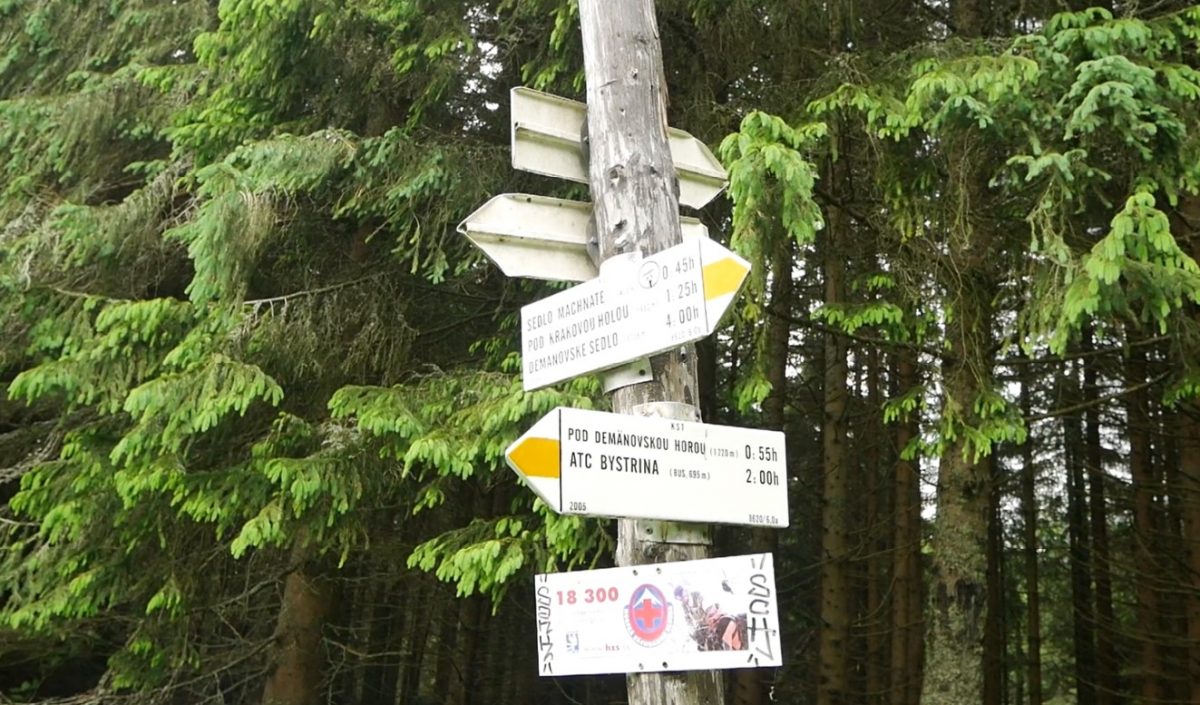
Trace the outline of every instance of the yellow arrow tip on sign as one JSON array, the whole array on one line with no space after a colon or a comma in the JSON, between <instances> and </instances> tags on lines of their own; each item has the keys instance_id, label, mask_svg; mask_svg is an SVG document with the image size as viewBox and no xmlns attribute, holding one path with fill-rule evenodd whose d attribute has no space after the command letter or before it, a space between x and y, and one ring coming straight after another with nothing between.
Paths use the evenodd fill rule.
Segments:
<instances>
[{"instance_id":1,"label":"yellow arrow tip on sign","mask_svg":"<svg viewBox=\"0 0 1200 705\"><path fill-rule=\"evenodd\" d=\"M725 257L718 260L705 264L703 268L703 280L705 299L710 300L726 295L734 293L738 290L748 271L746 265L731 257Z\"/></svg>"},{"instance_id":2,"label":"yellow arrow tip on sign","mask_svg":"<svg viewBox=\"0 0 1200 705\"><path fill-rule=\"evenodd\" d=\"M529 437L520 440L508 451L507 455L511 464L526 476L535 477L560 478L560 444L558 440L549 438Z\"/></svg>"}]
</instances>

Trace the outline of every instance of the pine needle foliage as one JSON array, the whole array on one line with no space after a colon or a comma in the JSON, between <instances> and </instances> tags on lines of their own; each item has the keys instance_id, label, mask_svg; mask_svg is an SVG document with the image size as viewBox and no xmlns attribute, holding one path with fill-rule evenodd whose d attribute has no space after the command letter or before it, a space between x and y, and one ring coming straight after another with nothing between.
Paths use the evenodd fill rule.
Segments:
<instances>
[{"instance_id":1,"label":"pine needle foliage","mask_svg":"<svg viewBox=\"0 0 1200 705\"><path fill-rule=\"evenodd\" d=\"M895 85L846 85L811 106L819 114L842 108L861 116L867 128L884 140L945 140L958 131L973 130L1004 151L990 182L1010 204L1008 213L1025 219L1032 247L1030 307L1021 312L1029 345L1045 341L1055 353L1063 351L1083 323L1093 319L1141 321L1165 331L1168 325L1184 325L1182 310L1200 295L1195 261L1180 249L1158 202L1175 203L1180 194L1198 190L1196 101L1200 98L1200 75L1185 60L1194 47L1200 13L1194 7L1154 20L1115 18L1107 10L1098 9L1055 15L1041 32L1021 37L996 54L921 58ZM894 227L910 238L928 229L930 200L920 197L938 182L921 177L891 180ZM1079 213L1111 212L1108 223L1080 219Z\"/></svg>"},{"instance_id":2,"label":"pine needle foliage","mask_svg":"<svg viewBox=\"0 0 1200 705\"><path fill-rule=\"evenodd\" d=\"M523 23L552 24L553 19L525 3L238 0L165 3L0 2L0 277L0 371L5 417L23 425L0 442L0 481L9 495L0 529L0 630L20 636L0 651L0 667L31 652L58 653L29 674L28 697L48 692L54 669L76 658L104 664L87 697L201 701L257 700L281 599L273 588L297 552L334 583L363 564L371 545L396 527L415 536L403 549L411 567L497 601L531 569L592 563L610 540L602 523L560 518L520 488L501 456L519 431L557 404L585 405L598 393L593 383L526 396L511 374L513 351L495 332L512 324L514 309L454 225L508 176L493 100L523 66L540 72L551 57ZM464 528L449 518L457 497L493 496L492 507Z\"/></svg>"},{"instance_id":3,"label":"pine needle foliage","mask_svg":"<svg viewBox=\"0 0 1200 705\"><path fill-rule=\"evenodd\" d=\"M1191 8L1151 20L1116 18L1102 8L1055 15L1038 31L1003 44L937 44L890 73L871 71L872 81L849 81L808 106L815 117L856 122L873 140L877 189L888 218L877 223L893 233L899 250L939 264L942 302L933 312L941 321L925 321L913 304L929 294L922 283L893 291L890 308L820 312L823 318L854 335L867 323L891 338L902 319L918 340L952 326L969 283L962 272L969 265L1002 282L1008 271L1022 274L1000 288L1005 298L987 303L1014 310L1016 325L999 330L1002 348L1016 341L1029 352L1045 348L1055 355L1065 352L1083 326L1145 326L1182 335L1195 325L1188 308L1200 300L1199 269L1172 232L1164 204L1175 204L1180 194L1197 192L1197 75L1186 59L1195 50L1199 13ZM981 392L968 408L949 405L940 411L937 434L924 442L924 452L936 456L954 444L975 462L1001 442L1022 442L1025 432L1019 413L983 370L976 370ZM989 259L977 266L953 261L952 251ZM928 270L925 264L901 261L898 272ZM970 182L971 174L983 174L984 184Z\"/></svg>"},{"instance_id":4,"label":"pine needle foliage","mask_svg":"<svg viewBox=\"0 0 1200 705\"><path fill-rule=\"evenodd\" d=\"M731 246L755 264L751 271L743 304L739 312L740 320L751 323L764 319L763 310L766 305L767 275L773 252L781 248L790 250L789 239L801 247L810 245L824 226L824 220L813 194L818 172L812 161L827 133L826 124L818 122L794 126L776 116L754 111L743 119L737 132L726 137L720 148L721 157L728 165L730 198L733 202ZM744 410L762 401L771 391L764 366L768 356L756 353L759 363L739 381L735 395L738 408ZM767 342L767 326L758 326L756 330L756 347L760 353Z\"/></svg>"},{"instance_id":5,"label":"pine needle foliage","mask_svg":"<svg viewBox=\"0 0 1200 705\"><path fill-rule=\"evenodd\" d=\"M413 508L414 513L435 508L447 501L448 479L478 479L488 484L505 481L511 473L504 467L504 450L532 423L560 405L589 409L597 390L592 380L575 381L564 389L523 393L519 380L488 374L455 376L434 372L411 385L389 388L345 387L329 402L335 417L352 419L358 428L378 440L380 454L403 463L401 473L422 483ZM408 561L409 566L434 571L440 579L454 581L461 596L478 592L492 596L494 605L503 596L508 580L526 565L542 570L562 569L594 561L611 547L611 539L599 523L557 515L527 491L511 504L512 513L485 520L474 520L469 526L443 534L416 547Z\"/></svg>"}]
</instances>

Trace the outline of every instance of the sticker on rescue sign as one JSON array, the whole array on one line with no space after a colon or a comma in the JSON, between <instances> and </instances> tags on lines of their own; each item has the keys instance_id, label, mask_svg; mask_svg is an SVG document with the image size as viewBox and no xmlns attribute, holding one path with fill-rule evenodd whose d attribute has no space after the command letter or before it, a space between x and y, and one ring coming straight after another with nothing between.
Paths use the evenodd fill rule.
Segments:
<instances>
[{"instance_id":1,"label":"sticker on rescue sign","mask_svg":"<svg viewBox=\"0 0 1200 705\"><path fill-rule=\"evenodd\" d=\"M782 664L772 554L753 555L535 576L539 674L544 676L701 670L778 666Z\"/></svg>"}]
</instances>

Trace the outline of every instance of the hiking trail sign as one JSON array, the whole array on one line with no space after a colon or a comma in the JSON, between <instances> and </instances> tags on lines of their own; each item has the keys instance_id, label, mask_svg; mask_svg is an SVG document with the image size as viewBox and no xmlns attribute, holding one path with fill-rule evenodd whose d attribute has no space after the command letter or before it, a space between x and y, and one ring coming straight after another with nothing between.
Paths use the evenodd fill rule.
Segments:
<instances>
[{"instance_id":1,"label":"hiking trail sign","mask_svg":"<svg viewBox=\"0 0 1200 705\"><path fill-rule=\"evenodd\" d=\"M767 667L781 666L780 631L772 556L767 553L731 557L540 575L535 576L535 600L539 675L545 676Z\"/></svg>"},{"instance_id":2,"label":"hiking trail sign","mask_svg":"<svg viewBox=\"0 0 1200 705\"><path fill-rule=\"evenodd\" d=\"M523 307L521 313L523 387L533 390L588 373L603 370L702 339L714 331L750 271L749 263L718 243L702 237L642 258L630 257L609 259L598 277Z\"/></svg>"},{"instance_id":3,"label":"hiking trail sign","mask_svg":"<svg viewBox=\"0 0 1200 705\"><path fill-rule=\"evenodd\" d=\"M592 211L591 203L527 194L500 194L489 200L461 222L457 229L483 251L507 276L559 281L583 282L594 278L598 270L587 250L588 224ZM695 217L681 217L682 234L685 241L708 236L707 228Z\"/></svg>"},{"instance_id":4,"label":"hiking trail sign","mask_svg":"<svg viewBox=\"0 0 1200 705\"><path fill-rule=\"evenodd\" d=\"M583 153L582 134L586 116L586 104L524 87L514 87L510 93L512 166L517 169L588 184L587 164ZM725 169L705 144L688 133L674 128L668 128L668 145L679 181L679 203L683 205L700 209L724 189L727 177Z\"/></svg>"},{"instance_id":5,"label":"hiking trail sign","mask_svg":"<svg viewBox=\"0 0 1200 705\"><path fill-rule=\"evenodd\" d=\"M559 407L546 415L506 450L507 462L550 507L560 514L657 519L671 521L728 523L784 528L789 522L784 433L780 432Z\"/></svg>"}]
</instances>

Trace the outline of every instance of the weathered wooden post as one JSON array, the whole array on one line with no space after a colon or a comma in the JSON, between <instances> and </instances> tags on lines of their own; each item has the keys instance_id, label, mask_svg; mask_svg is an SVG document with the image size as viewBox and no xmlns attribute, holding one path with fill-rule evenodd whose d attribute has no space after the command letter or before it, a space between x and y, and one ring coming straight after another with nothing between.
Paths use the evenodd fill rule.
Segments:
<instances>
[{"instance_id":1,"label":"weathered wooden post","mask_svg":"<svg viewBox=\"0 0 1200 705\"><path fill-rule=\"evenodd\" d=\"M681 242L678 187L668 140L666 113L667 92L653 0L579 0L587 87L589 184L594 206L594 221L601 270L639 254L653 254ZM612 393L613 412L699 421L698 390L694 345L689 344L651 358L652 379L616 388ZM708 526L623 519L618 522L617 565L630 566L709 557ZM716 671L690 671L678 673L647 673L627 676L630 705L720 705L724 702L722 680Z\"/></svg>"}]
</instances>

